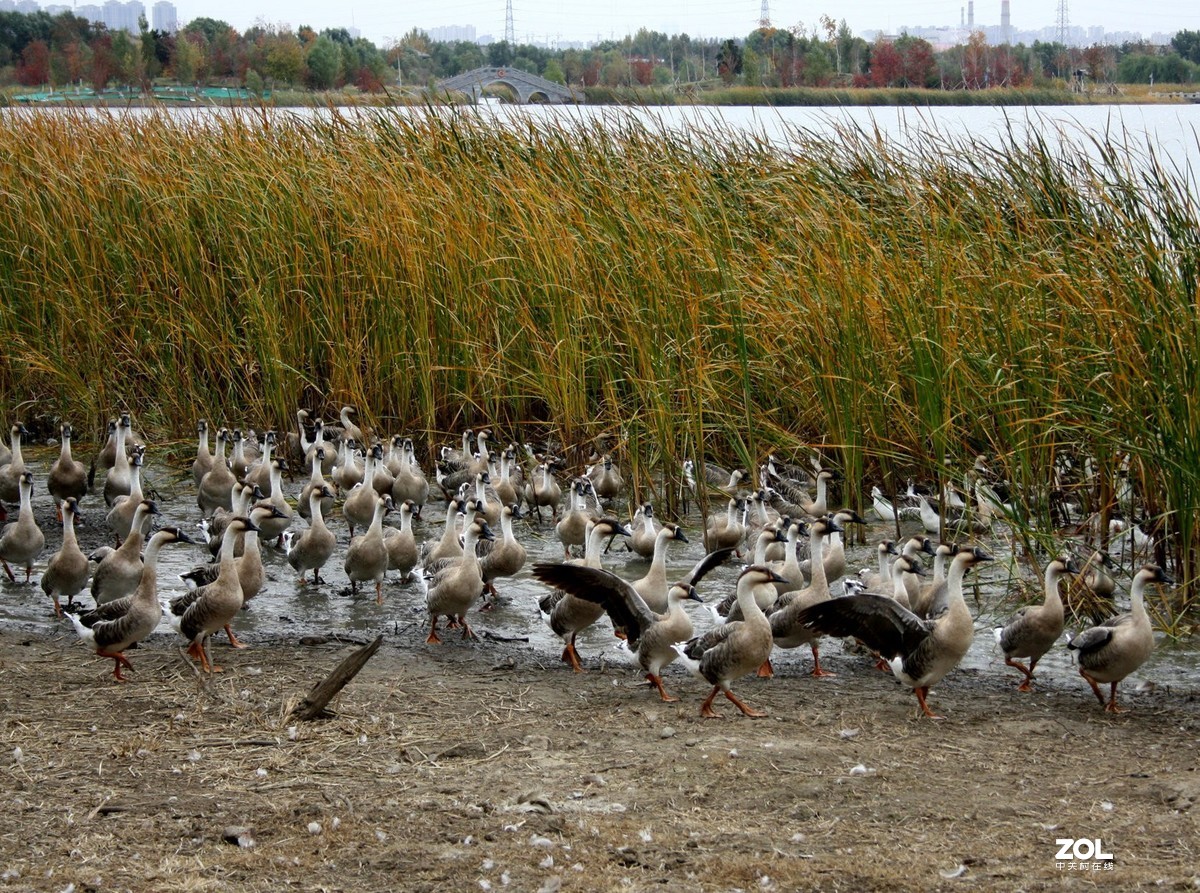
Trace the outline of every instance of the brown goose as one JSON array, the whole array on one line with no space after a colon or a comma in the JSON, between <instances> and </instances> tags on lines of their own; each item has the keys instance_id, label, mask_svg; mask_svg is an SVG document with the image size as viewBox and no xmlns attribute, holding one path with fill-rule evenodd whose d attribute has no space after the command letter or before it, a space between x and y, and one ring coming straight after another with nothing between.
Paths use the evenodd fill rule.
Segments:
<instances>
[{"instance_id":1,"label":"brown goose","mask_svg":"<svg viewBox=\"0 0 1200 893\"><path fill-rule=\"evenodd\" d=\"M821 668L819 661L819 637L797 620L806 608L830 599L832 595L824 573L824 542L830 534L842 530L834 518L829 516L812 522L809 529L810 553L812 560L813 578L806 588L781 592L776 602L767 612L776 647L789 649L808 644L813 655L814 665L811 673L815 678L836 675ZM759 675L765 677L774 675L769 660L760 669Z\"/></svg>"},{"instance_id":2,"label":"brown goose","mask_svg":"<svg viewBox=\"0 0 1200 893\"><path fill-rule=\"evenodd\" d=\"M495 538L485 520L478 518L468 523L464 532L463 556L430 580L426 580L424 574L419 574L418 579L425 592L425 600L431 623L430 631L425 642L429 644L440 644L441 640L437 633L438 620L442 616L449 616L461 626L463 638L478 638L467 623L465 615L483 591L483 579L475 547L477 541Z\"/></svg>"},{"instance_id":3,"label":"brown goose","mask_svg":"<svg viewBox=\"0 0 1200 893\"><path fill-rule=\"evenodd\" d=\"M1037 662L1054 644L1063 633L1065 619L1064 608L1059 589L1059 582L1066 574L1078 574L1078 569L1070 558L1057 558L1047 564L1044 576L1044 588L1045 598L1043 604L1023 607L1005 626L994 628L996 639L1005 655L1005 663L1021 671L1024 677L1017 689L1024 692L1029 692ZM1029 658L1028 668L1015 658Z\"/></svg>"},{"instance_id":4,"label":"brown goose","mask_svg":"<svg viewBox=\"0 0 1200 893\"><path fill-rule=\"evenodd\" d=\"M828 583L833 584L844 576L846 569L846 557L844 539L842 531L835 531L829 536L824 553L824 572ZM844 531L847 524L865 525L866 521L853 509L843 509L833 514L833 518ZM800 562L800 569L806 580L812 578L811 558Z\"/></svg>"},{"instance_id":5,"label":"brown goose","mask_svg":"<svg viewBox=\"0 0 1200 893\"><path fill-rule=\"evenodd\" d=\"M364 481L367 458L365 454L361 464L358 459L358 452L353 439L346 438L340 441L337 448L337 454L331 474L332 481L340 494L348 494L357 485Z\"/></svg>"},{"instance_id":6,"label":"brown goose","mask_svg":"<svg viewBox=\"0 0 1200 893\"><path fill-rule=\"evenodd\" d=\"M554 529L564 549L564 559L571 559L570 546L586 546L588 526L592 519L586 504L586 497L591 484L584 478L575 478L568 492L568 507Z\"/></svg>"},{"instance_id":7,"label":"brown goose","mask_svg":"<svg viewBox=\"0 0 1200 893\"><path fill-rule=\"evenodd\" d=\"M311 519L311 496L314 491L329 494L320 498L321 510L323 517L331 517L334 506L334 500L333 491L328 486L322 470L327 450L323 448L318 448L311 451L307 460L311 466L310 480L303 486L298 502L297 512L302 518Z\"/></svg>"},{"instance_id":8,"label":"brown goose","mask_svg":"<svg viewBox=\"0 0 1200 893\"><path fill-rule=\"evenodd\" d=\"M116 495L105 519L112 530L118 545L129 535L137 507L144 499L141 481L141 473L144 461L144 450L138 450L132 456L130 462L130 487L128 495ZM142 534L146 535L149 531L150 517L146 516L143 523Z\"/></svg>"},{"instance_id":9,"label":"brown goose","mask_svg":"<svg viewBox=\"0 0 1200 893\"><path fill-rule=\"evenodd\" d=\"M87 472L83 464L73 458L71 447L73 431L71 425L63 424L60 428L61 443L60 454L49 470L47 476L47 490L54 498L57 505L70 498L81 499L86 495L88 487Z\"/></svg>"},{"instance_id":10,"label":"brown goose","mask_svg":"<svg viewBox=\"0 0 1200 893\"><path fill-rule=\"evenodd\" d=\"M17 520L6 525L0 533L0 560L9 579L15 582L15 577L9 562L25 568L25 583L29 583L34 560L40 553L45 543L45 537L35 520L32 508L33 473L25 470L21 476L19 484L19 511Z\"/></svg>"},{"instance_id":11,"label":"brown goose","mask_svg":"<svg viewBox=\"0 0 1200 893\"><path fill-rule=\"evenodd\" d=\"M267 500L278 512L259 523L261 530L259 536L264 541L276 540L277 544L281 543L283 534L291 525L295 514L293 509L284 497L282 487L282 463L277 459L271 459L269 464L270 476L270 493Z\"/></svg>"},{"instance_id":12,"label":"brown goose","mask_svg":"<svg viewBox=\"0 0 1200 893\"><path fill-rule=\"evenodd\" d=\"M974 634L974 623L963 597L963 577L973 566L992 558L980 548L964 546L954 557L947 576L947 601L945 610L933 619L923 620L887 596L864 593L830 600L808 607L796 618L796 622L824 635L857 638L888 661L896 678L913 688L922 712L930 718L939 718L928 707L926 699L930 687L938 682L959 663L969 648Z\"/></svg>"},{"instance_id":13,"label":"brown goose","mask_svg":"<svg viewBox=\"0 0 1200 893\"><path fill-rule=\"evenodd\" d=\"M191 467L194 480L198 488L204 476L212 468L214 457L210 450L209 443L209 428L206 419L200 419L197 424L198 442L197 453Z\"/></svg>"},{"instance_id":14,"label":"brown goose","mask_svg":"<svg viewBox=\"0 0 1200 893\"><path fill-rule=\"evenodd\" d=\"M269 430L264 434L261 457L249 469L244 477L244 483L252 487L256 486L269 498L274 496L273 468L275 460L273 456L277 441L276 431ZM263 538L268 539L272 538L264 532Z\"/></svg>"},{"instance_id":15,"label":"brown goose","mask_svg":"<svg viewBox=\"0 0 1200 893\"><path fill-rule=\"evenodd\" d=\"M312 490L309 495L309 504L310 526L296 538L287 554L288 563L300 573L300 583L304 585L307 571L312 569L314 585L322 582L319 575L321 569L332 555L336 545L336 539L324 521L322 505L325 500L332 501L333 495L332 491L326 484Z\"/></svg>"},{"instance_id":16,"label":"brown goose","mask_svg":"<svg viewBox=\"0 0 1200 893\"><path fill-rule=\"evenodd\" d=\"M526 562L527 554L525 547L516 539L513 530L513 519L520 517L518 505L504 505L500 515L501 539L481 542L481 571L485 587L494 601L499 598L494 583L497 578L514 576L520 571Z\"/></svg>"},{"instance_id":17,"label":"brown goose","mask_svg":"<svg viewBox=\"0 0 1200 893\"><path fill-rule=\"evenodd\" d=\"M774 594L774 584L781 581L777 574L763 566L750 566L743 571L737 582L737 601L744 619L723 624L675 648L690 672L714 685L700 709L700 716L713 718L717 716L712 706L717 693L723 691L725 695L744 715L755 718L767 715L749 707L731 692L731 683L761 666L769 657L772 646L771 624L760 608L756 590L761 589Z\"/></svg>"},{"instance_id":18,"label":"brown goose","mask_svg":"<svg viewBox=\"0 0 1200 893\"><path fill-rule=\"evenodd\" d=\"M242 555L238 556L235 542L235 564L239 583L242 589L243 607L261 592L266 580L265 568L262 560L260 539L262 523L278 514L278 510L270 502L262 502L250 509L249 518L258 529L251 528L235 538L243 543ZM201 588L214 582L220 574L220 559L215 562L195 568L180 576L189 585L190 593L175 600L184 610L197 597ZM233 648L244 647L227 623L225 631ZM175 613L180 613L177 607Z\"/></svg>"},{"instance_id":19,"label":"brown goose","mask_svg":"<svg viewBox=\"0 0 1200 893\"><path fill-rule=\"evenodd\" d=\"M575 644L578 633L595 623L604 612L603 606L579 598L561 590L555 590L538 600L539 610L552 631L565 641L561 660L569 664L576 673L584 671ZM605 539L617 535L629 536L629 530L613 517L588 521L584 557L567 563L597 568L601 568L600 557Z\"/></svg>"},{"instance_id":20,"label":"brown goose","mask_svg":"<svg viewBox=\"0 0 1200 893\"><path fill-rule=\"evenodd\" d=\"M153 633L162 618L162 609L157 594L157 558L162 546L176 542L191 543L190 539L177 527L165 527L154 534L146 548L144 567L133 595L104 604L81 616L72 613L68 615L80 639L95 647L97 656L114 659L113 677L119 682L125 681L121 668L133 669L123 652Z\"/></svg>"},{"instance_id":21,"label":"brown goose","mask_svg":"<svg viewBox=\"0 0 1200 893\"><path fill-rule=\"evenodd\" d=\"M210 469L203 477L198 487L197 504L204 516L210 518L219 507L231 512L233 504L233 489L238 480L227 464L225 456L226 444L229 438L229 431L222 427L217 434L217 451Z\"/></svg>"},{"instance_id":22,"label":"brown goose","mask_svg":"<svg viewBox=\"0 0 1200 893\"><path fill-rule=\"evenodd\" d=\"M615 629L623 632L627 645L634 653L649 683L657 689L662 700L667 702L676 701L665 689L661 676L662 670L677 658L678 653L673 646L690 638L693 633L692 623L683 607L684 600L701 601L693 585L680 582L670 586L667 599L668 608L665 613L653 611L630 584L616 575L602 569L562 564L540 563L534 567L534 576L541 581L581 599L600 605L609 616Z\"/></svg>"},{"instance_id":23,"label":"brown goose","mask_svg":"<svg viewBox=\"0 0 1200 893\"><path fill-rule=\"evenodd\" d=\"M340 411L339 416L341 423L343 440L352 440L359 444L367 444L362 429L350 419L350 415L357 415L357 409L351 406L343 406Z\"/></svg>"},{"instance_id":24,"label":"brown goose","mask_svg":"<svg viewBox=\"0 0 1200 893\"><path fill-rule=\"evenodd\" d=\"M658 614L667 610L667 593L669 586L666 570L666 555L669 544L676 541L687 544L688 540L682 529L677 524L667 523L660 528L655 538L655 546L650 567L644 576L631 583L633 587L651 610Z\"/></svg>"},{"instance_id":25,"label":"brown goose","mask_svg":"<svg viewBox=\"0 0 1200 893\"><path fill-rule=\"evenodd\" d=\"M9 462L0 467L0 502L16 503L20 502L20 484L22 477L26 470L22 452L22 437L28 435L28 431L19 421L10 428L11 442L11 453Z\"/></svg>"},{"instance_id":26,"label":"brown goose","mask_svg":"<svg viewBox=\"0 0 1200 893\"><path fill-rule=\"evenodd\" d=\"M1142 567L1134 577L1131 588L1131 612L1117 616L1100 625L1084 630L1068 642L1068 648L1078 653L1079 672L1088 683L1107 712L1123 712L1117 702L1117 684L1140 667L1152 653L1155 644L1152 627L1144 603L1144 590L1151 583L1162 583L1170 585L1174 582L1158 565L1149 564ZM1099 687L1103 683L1110 683L1110 697L1106 704Z\"/></svg>"},{"instance_id":27,"label":"brown goose","mask_svg":"<svg viewBox=\"0 0 1200 893\"><path fill-rule=\"evenodd\" d=\"M63 501L61 508L63 523L63 539L61 547L50 559L40 581L43 591L53 599L56 616L61 617L63 613L59 599L66 595L69 609L72 605L74 596L80 593L87 584L89 569L88 559L80 549L75 529L75 520L78 516L78 502L73 496Z\"/></svg>"},{"instance_id":28,"label":"brown goose","mask_svg":"<svg viewBox=\"0 0 1200 893\"><path fill-rule=\"evenodd\" d=\"M366 527L370 525L378 503L377 492L374 487L374 479L382 457L382 449L376 444L364 459L364 468L360 485L349 492L343 502L342 511L352 537L356 527Z\"/></svg>"},{"instance_id":29,"label":"brown goose","mask_svg":"<svg viewBox=\"0 0 1200 893\"><path fill-rule=\"evenodd\" d=\"M599 499L607 501L615 498L621 491L624 485L623 477L613 461L611 455L605 455L601 461L590 469L588 476L596 495Z\"/></svg>"},{"instance_id":30,"label":"brown goose","mask_svg":"<svg viewBox=\"0 0 1200 893\"><path fill-rule=\"evenodd\" d=\"M643 558L651 559L656 551L657 531L652 504L647 502L640 505L634 514L630 527L631 535L628 542L631 550Z\"/></svg>"},{"instance_id":31,"label":"brown goose","mask_svg":"<svg viewBox=\"0 0 1200 893\"><path fill-rule=\"evenodd\" d=\"M136 589L143 567L141 553L144 542L143 528L145 517L161 514L153 501L143 500L137 507L129 535L117 549L110 549L105 552L92 576L90 592L97 606L129 595Z\"/></svg>"},{"instance_id":32,"label":"brown goose","mask_svg":"<svg viewBox=\"0 0 1200 893\"><path fill-rule=\"evenodd\" d=\"M400 504L407 500L413 503L414 514L420 515L419 509L428 501L430 489L429 483L420 465L416 459L412 439L404 438L402 444L400 465L394 476L391 493L394 503Z\"/></svg>"},{"instance_id":33,"label":"brown goose","mask_svg":"<svg viewBox=\"0 0 1200 893\"><path fill-rule=\"evenodd\" d=\"M122 414L113 440L114 454L113 464L107 469L103 492L106 504L111 507L119 496L129 495L131 486L131 476L127 437L129 430L129 414Z\"/></svg>"},{"instance_id":34,"label":"brown goose","mask_svg":"<svg viewBox=\"0 0 1200 893\"><path fill-rule=\"evenodd\" d=\"M245 439L241 428L236 428L232 434L232 453L229 463L229 467L236 480L243 481L250 468L251 460L247 457Z\"/></svg>"},{"instance_id":35,"label":"brown goose","mask_svg":"<svg viewBox=\"0 0 1200 893\"><path fill-rule=\"evenodd\" d=\"M934 604L944 589L946 564L958 550L957 543L940 543L935 549L933 570L930 580L917 587L917 596L915 600L909 597L911 592L908 582L911 578L907 576L904 579L906 599L910 602L907 606L920 617L928 617L933 609Z\"/></svg>"},{"instance_id":36,"label":"brown goose","mask_svg":"<svg viewBox=\"0 0 1200 893\"><path fill-rule=\"evenodd\" d=\"M351 583L351 593L356 595L358 582L374 582L378 606L383 604L382 582L389 566L389 554L384 539L382 523L386 514L392 511L393 505L390 495L382 497L364 484L376 502L371 521L366 532L351 539L344 559L344 569Z\"/></svg>"},{"instance_id":37,"label":"brown goose","mask_svg":"<svg viewBox=\"0 0 1200 893\"><path fill-rule=\"evenodd\" d=\"M782 526L771 526L760 531L756 541L752 565L770 567L766 557L769 546L776 543L786 543ZM724 623L730 620L741 619L740 611L737 607L737 594L736 589L715 605L710 605L708 609L717 623ZM768 597L766 589L760 587L757 591L762 596L759 606L764 612L776 602L777 594L772 586Z\"/></svg>"},{"instance_id":38,"label":"brown goose","mask_svg":"<svg viewBox=\"0 0 1200 893\"><path fill-rule=\"evenodd\" d=\"M877 545L878 565L876 570L865 569L859 572L858 576L864 588L868 591L879 591L891 578L891 567L889 555L894 556L899 554L894 542L890 540L883 540Z\"/></svg>"},{"instance_id":39,"label":"brown goose","mask_svg":"<svg viewBox=\"0 0 1200 893\"><path fill-rule=\"evenodd\" d=\"M408 581L419 560L418 550L412 528L412 522L414 505L412 500L404 500L400 507L401 525L399 529L389 527L384 529L384 540L388 555L388 570L398 570L404 580Z\"/></svg>"},{"instance_id":40,"label":"brown goose","mask_svg":"<svg viewBox=\"0 0 1200 893\"><path fill-rule=\"evenodd\" d=\"M542 462L537 465L526 484L525 497L526 505L533 510L540 525L541 517L541 509L544 505L552 508L552 521L558 522L562 492L548 462Z\"/></svg>"},{"instance_id":41,"label":"brown goose","mask_svg":"<svg viewBox=\"0 0 1200 893\"><path fill-rule=\"evenodd\" d=\"M739 498L730 498L726 512L713 514L708 519L704 536L704 545L707 552L722 548L731 547L739 551L747 532L747 527L744 519L746 508L744 499Z\"/></svg>"},{"instance_id":42,"label":"brown goose","mask_svg":"<svg viewBox=\"0 0 1200 893\"><path fill-rule=\"evenodd\" d=\"M224 628L230 633L231 644L241 648L229 627L244 603L234 552L235 543L238 536L256 528L250 518L240 517L232 520L225 530L219 559L220 563L218 574L213 582L170 602L168 618L173 627L189 641L188 654L195 660L199 660L204 672L218 672L222 669L212 662L208 653L207 644L212 634Z\"/></svg>"}]
</instances>

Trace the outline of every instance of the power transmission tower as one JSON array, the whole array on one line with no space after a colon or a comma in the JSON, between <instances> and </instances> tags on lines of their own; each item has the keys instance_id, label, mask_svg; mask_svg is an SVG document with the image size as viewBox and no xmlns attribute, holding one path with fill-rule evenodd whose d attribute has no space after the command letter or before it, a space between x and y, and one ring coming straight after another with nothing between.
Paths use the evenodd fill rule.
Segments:
<instances>
[{"instance_id":1,"label":"power transmission tower","mask_svg":"<svg viewBox=\"0 0 1200 893\"><path fill-rule=\"evenodd\" d=\"M770 29L771 25L769 7L769 0L762 0L761 5L759 25L760 29Z\"/></svg>"},{"instance_id":2,"label":"power transmission tower","mask_svg":"<svg viewBox=\"0 0 1200 893\"><path fill-rule=\"evenodd\" d=\"M1066 47L1069 31L1068 0L1058 0L1056 24L1057 37L1057 41Z\"/></svg>"},{"instance_id":3,"label":"power transmission tower","mask_svg":"<svg viewBox=\"0 0 1200 893\"><path fill-rule=\"evenodd\" d=\"M505 41L511 47L515 45L515 30L514 25L512 0L507 0L506 5L505 34Z\"/></svg>"}]
</instances>

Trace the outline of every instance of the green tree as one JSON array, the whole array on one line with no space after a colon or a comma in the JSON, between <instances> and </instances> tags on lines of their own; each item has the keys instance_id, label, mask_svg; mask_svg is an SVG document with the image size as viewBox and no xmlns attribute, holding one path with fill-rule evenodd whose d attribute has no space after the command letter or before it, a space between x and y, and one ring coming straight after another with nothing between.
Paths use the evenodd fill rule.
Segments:
<instances>
[{"instance_id":1,"label":"green tree","mask_svg":"<svg viewBox=\"0 0 1200 893\"><path fill-rule=\"evenodd\" d=\"M1188 61L1200 65L1200 31L1194 30L1181 30L1175 34L1171 41L1171 47L1179 56Z\"/></svg>"},{"instance_id":2,"label":"green tree","mask_svg":"<svg viewBox=\"0 0 1200 893\"><path fill-rule=\"evenodd\" d=\"M717 56L717 71L723 82L728 85L743 72L743 51L733 39L727 39L722 43Z\"/></svg>"},{"instance_id":3,"label":"green tree","mask_svg":"<svg viewBox=\"0 0 1200 893\"><path fill-rule=\"evenodd\" d=\"M309 84L313 89L326 90L333 88L338 83L341 60L341 54L339 46L323 34L313 44L306 54Z\"/></svg>"},{"instance_id":4,"label":"green tree","mask_svg":"<svg viewBox=\"0 0 1200 893\"><path fill-rule=\"evenodd\" d=\"M302 82L305 74L305 54L298 38L290 33L273 35L267 42L264 67L264 73L272 82L290 86L294 86Z\"/></svg>"},{"instance_id":5,"label":"green tree","mask_svg":"<svg viewBox=\"0 0 1200 893\"><path fill-rule=\"evenodd\" d=\"M541 75L544 79L561 84L566 84L566 78L558 59L550 59L547 63Z\"/></svg>"}]
</instances>

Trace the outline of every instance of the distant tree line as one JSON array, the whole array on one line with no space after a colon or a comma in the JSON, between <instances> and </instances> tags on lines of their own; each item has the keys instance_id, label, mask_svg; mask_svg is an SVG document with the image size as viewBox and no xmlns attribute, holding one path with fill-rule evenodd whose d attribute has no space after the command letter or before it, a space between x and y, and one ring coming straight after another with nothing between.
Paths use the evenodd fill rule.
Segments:
<instances>
[{"instance_id":1,"label":"distant tree line","mask_svg":"<svg viewBox=\"0 0 1200 893\"><path fill-rule=\"evenodd\" d=\"M1179 31L1165 48L1144 43L1076 48L1045 42L1007 46L989 46L978 31L964 44L937 52L925 39L908 35L869 42L852 34L846 24L824 17L813 28L758 29L743 39L696 39L646 30L585 49L553 50L528 44L437 42L416 28L386 50L341 28L318 31L304 25L296 30L257 25L240 34L225 21L198 17L174 35L149 28L143 18L138 34L108 29L67 12L61 14L0 12L0 85L53 86L84 84L99 88L112 85L148 85L163 79L184 83L230 83L258 90L269 88L328 90L352 85L370 93L398 83L418 87L483 65L508 66L536 73L552 81L587 87L662 87L719 79L729 85L776 87L914 87L940 89L1037 86L1053 81L1112 83L1193 83L1200 80L1200 31Z\"/></svg>"}]
</instances>

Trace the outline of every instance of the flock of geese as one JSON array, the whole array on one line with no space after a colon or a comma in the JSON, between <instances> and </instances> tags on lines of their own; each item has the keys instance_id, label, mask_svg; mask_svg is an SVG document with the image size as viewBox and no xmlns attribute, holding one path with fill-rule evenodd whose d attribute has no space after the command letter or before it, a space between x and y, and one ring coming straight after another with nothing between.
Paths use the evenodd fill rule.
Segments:
<instances>
[{"instance_id":1,"label":"flock of geese","mask_svg":"<svg viewBox=\"0 0 1200 893\"><path fill-rule=\"evenodd\" d=\"M676 659L711 686L700 715L715 716L714 699L721 693L746 716L762 716L733 693L732 683L751 673L770 677L774 649L810 648L815 676L833 675L820 666L820 641L827 636L856 640L885 669L914 691L921 713L933 718L928 691L960 663L972 643L976 626L962 594L966 574L992 557L976 544L936 543L922 535L877 544L878 566L848 577L844 532L865 519L830 505L831 471L767 461L754 488L744 472L686 462L681 473L687 496L702 488L728 502L705 523L703 557L679 580L667 575L667 549L688 539L679 525L659 522L650 503L638 505L627 523L613 509L627 494L609 435L598 437L580 475L565 477L566 460L515 445L493 452L490 431L464 432L461 444L440 449L432 483L417 460L412 440L401 435L381 443L363 434L346 406L334 426L299 411L295 431L258 438L221 427L211 449L209 426L201 420L192 469L203 540L215 558L183 575L189 590L169 600L159 594L156 565L163 547L195 541L178 526L152 527L160 509L144 494L141 475L146 449L126 413L109 424L107 441L88 469L73 457L71 425L61 425L61 453L44 478L62 522L62 543L42 570L40 585L61 618L63 598L76 633L113 665L116 681L132 666L124 652L154 632L164 616L188 644L187 652L205 672L218 671L207 645L223 629L233 647L242 647L232 628L239 611L264 588L263 546L282 548L301 585L318 584L339 543L330 524L338 502L351 539L340 560L353 589L373 585L379 605L389 570L419 587L428 616L427 644L440 643L440 624L475 639L467 614L498 599L495 582L522 571L528 554L514 532L514 520L549 514L564 560L534 562L531 575L548 587L538 606L549 628L563 640L562 660L581 672L577 636L605 615L663 701L673 701L661 674ZM1149 584L1171 582L1160 567L1146 564L1132 579L1132 609L1069 639L1083 677L1107 710L1117 712L1117 685L1148 658L1155 644L1144 601ZM1065 616L1059 581L1081 570L1065 555L1046 564L1043 602L1025 607L994 633L1007 663L1022 674L1019 690L1030 691L1038 661L1063 637ZM47 541L33 514L34 475L22 456L23 424L11 427L11 448L0 448L0 503L18 504L17 517L0 532L0 558L11 582L21 568L27 585ZM696 588L712 570L736 556L747 561L731 594L710 608L714 622L698 636L685 605L702 601ZM103 497L115 544L84 555L74 532L82 501L94 492ZM604 556L618 538L650 563L644 577L628 581L603 567ZM1002 498L978 476L975 513L961 530L981 533L1003 509ZM440 536L418 542L412 522L438 494L448 503ZM282 478L290 460L308 472L295 505L285 497ZM898 510L876 490L872 504L880 518L895 520ZM95 604L88 610L70 611L86 588ZM922 515L931 507L926 497L913 493ZM836 595L830 586L844 578L844 594ZM933 556L932 571L926 571L921 555Z\"/></svg>"}]
</instances>

